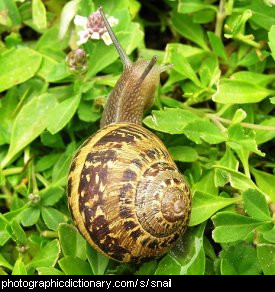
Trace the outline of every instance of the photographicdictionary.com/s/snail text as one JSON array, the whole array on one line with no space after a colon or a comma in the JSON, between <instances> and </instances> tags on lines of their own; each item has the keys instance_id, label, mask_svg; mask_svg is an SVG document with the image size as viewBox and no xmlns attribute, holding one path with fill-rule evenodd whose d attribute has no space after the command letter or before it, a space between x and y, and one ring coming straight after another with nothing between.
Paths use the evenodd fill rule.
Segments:
<instances>
[{"instance_id":1,"label":"photographicdictionary.com/s/snail text","mask_svg":"<svg viewBox=\"0 0 275 292\"><path fill-rule=\"evenodd\" d=\"M153 280L149 278L141 278L141 279L137 278L132 280L117 280L114 278L111 280L93 280L72 278L66 279L58 278L60 279L55 279L51 278L43 280L31 280L19 278L20 279L13 279L8 278L5 280L1 280L1 290L5 291L6 289L23 288L30 290L33 290L38 288L42 289L61 288L103 288L107 289L116 288L172 288L172 280L171 278L163 280Z\"/></svg>"}]
</instances>

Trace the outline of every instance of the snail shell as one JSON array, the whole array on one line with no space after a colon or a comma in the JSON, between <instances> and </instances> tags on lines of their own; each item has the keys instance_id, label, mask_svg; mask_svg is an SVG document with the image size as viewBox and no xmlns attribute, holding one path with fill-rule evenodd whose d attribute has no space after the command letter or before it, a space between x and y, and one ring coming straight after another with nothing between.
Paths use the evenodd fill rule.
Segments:
<instances>
[{"instance_id":1,"label":"snail shell","mask_svg":"<svg viewBox=\"0 0 275 292\"><path fill-rule=\"evenodd\" d=\"M187 226L191 208L191 196L187 184L162 142L151 132L137 124L122 122L108 125L98 131L84 143L76 155L72 163L68 180L68 194L69 206L76 225L87 241L98 251L118 261L125 262L139 262L160 256L167 252L178 238L185 230Z\"/></svg>"}]
</instances>

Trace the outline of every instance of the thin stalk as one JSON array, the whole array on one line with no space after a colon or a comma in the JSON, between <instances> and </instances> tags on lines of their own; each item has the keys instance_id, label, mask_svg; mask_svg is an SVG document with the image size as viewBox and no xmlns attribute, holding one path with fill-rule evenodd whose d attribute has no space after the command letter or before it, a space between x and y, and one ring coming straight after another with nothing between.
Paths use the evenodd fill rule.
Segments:
<instances>
[{"instance_id":1,"label":"thin stalk","mask_svg":"<svg viewBox=\"0 0 275 292\"><path fill-rule=\"evenodd\" d=\"M39 190L37 184L35 172L34 164L32 164L31 169L32 187L33 185L33 194L37 195L39 194Z\"/></svg>"},{"instance_id":2,"label":"thin stalk","mask_svg":"<svg viewBox=\"0 0 275 292\"><path fill-rule=\"evenodd\" d=\"M223 26L224 20L226 17L225 9L224 8L225 0L220 0L219 7L219 8L216 19L215 34L216 36L221 37Z\"/></svg>"},{"instance_id":3,"label":"thin stalk","mask_svg":"<svg viewBox=\"0 0 275 292\"><path fill-rule=\"evenodd\" d=\"M256 130L271 131L275 131L275 127L273 126L268 126L255 124L243 122L240 123L243 127L252 129ZM225 124L231 124L232 122L231 120L220 117L214 114L206 114L209 118L213 120L217 120Z\"/></svg>"},{"instance_id":4,"label":"thin stalk","mask_svg":"<svg viewBox=\"0 0 275 292\"><path fill-rule=\"evenodd\" d=\"M50 184L41 174L37 173L36 172L36 177L45 187L46 189Z\"/></svg>"},{"instance_id":5,"label":"thin stalk","mask_svg":"<svg viewBox=\"0 0 275 292\"><path fill-rule=\"evenodd\" d=\"M21 173L22 172L24 168L22 167L13 167L15 168L11 168L3 170L2 173L4 176L12 175Z\"/></svg>"},{"instance_id":6,"label":"thin stalk","mask_svg":"<svg viewBox=\"0 0 275 292\"><path fill-rule=\"evenodd\" d=\"M10 208L12 200L12 194L9 189L5 186L3 186L2 188L1 186L1 191L3 194L3 196L5 196L6 205L9 209Z\"/></svg>"},{"instance_id":7,"label":"thin stalk","mask_svg":"<svg viewBox=\"0 0 275 292\"><path fill-rule=\"evenodd\" d=\"M42 231L41 234L43 237L52 238L58 238L58 232L55 231L45 230L46 231Z\"/></svg>"}]
</instances>

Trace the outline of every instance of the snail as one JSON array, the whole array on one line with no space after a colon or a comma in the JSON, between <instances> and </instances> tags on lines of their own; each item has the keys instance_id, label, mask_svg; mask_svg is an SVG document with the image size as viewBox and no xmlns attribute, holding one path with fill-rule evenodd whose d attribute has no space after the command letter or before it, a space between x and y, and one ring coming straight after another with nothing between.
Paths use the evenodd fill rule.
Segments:
<instances>
[{"instance_id":1,"label":"snail","mask_svg":"<svg viewBox=\"0 0 275 292\"><path fill-rule=\"evenodd\" d=\"M99 252L117 261L138 263L159 257L167 252L185 231L187 227L191 208L191 196L189 187L164 145L158 137L141 125L144 110L152 105L156 88L159 82L161 72L171 67L170 65L160 66L156 64L157 56L153 57L150 61L142 59L132 62L123 50L109 24L100 6L100 12L110 36L118 52L124 67L123 73L109 96L100 124L100 130L85 141L76 154L72 162L68 178L68 204L75 224L80 232L90 245Z\"/></svg>"}]
</instances>

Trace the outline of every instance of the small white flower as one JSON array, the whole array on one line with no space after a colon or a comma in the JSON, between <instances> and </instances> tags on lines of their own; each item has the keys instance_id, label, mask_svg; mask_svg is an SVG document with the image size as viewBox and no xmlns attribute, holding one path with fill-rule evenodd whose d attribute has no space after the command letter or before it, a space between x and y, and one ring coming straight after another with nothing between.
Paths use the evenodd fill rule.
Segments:
<instances>
[{"instance_id":1,"label":"small white flower","mask_svg":"<svg viewBox=\"0 0 275 292\"><path fill-rule=\"evenodd\" d=\"M79 41L77 41L77 45L79 46L87 42L89 38L89 33L88 29L84 29L84 30L78 32L79 37L80 37Z\"/></svg>"},{"instance_id":2,"label":"small white flower","mask_svg":"<svg viewBox=\"0 0 275 292\"><path fill-rule=\"evenodd\" d=\"M110 37L109 33L108 33L103 20L99 11L97 11L93 13L88 17L89 18L78 15L75 16L74 21L75 25L82 27L83 29L78 32L78 34L80 38L78 42L77 41L77 45L80 45L85 43L90 39L95 39L97 40L102 39L106 45L108 45L112 44L112 41ZM117 25L119 21L114 17L112 16L108 18L109 25L113 26Z\"/></svg>"},{"instance_id":3,"label":"small white flower","mask_svg":"<svg viewBox=\"0 0 275 292\"><path fill-rule=\"evenodd\" d=\"M99 40L100 39L100 35L99 32L93 32L91 35L91 39L95 39Z\"/></svg>"},{"instance_id":4,"label":"small white flower","mask_svg":"<svg viewBox=\"0 0 275 292\"><path fill-rule=\"evenodd\" d=\"M112 41L110 36L108 32L105 32L101 37L105 44L108 46L113 43L112 42Z\"/></svg>"},{"instance_id":5,"label":"small white flower","mask_svg":"<svg viewBox=\"0 0 275 292\"><path fill-rule=\"evenodd\" d=\"M74 19L74 24L78 26L86 27L88 22L88 18L87 17L79 16L81 15L76 15Z\"/></svg>"},{"instance_id":6,"label":"small white flower","mask_svg":"<svg viewBox=\"0 0 275 292\"><path fill-rule=\"evenodd\" d=\"M116 18L112 16L108 18L108 23L109 21L110 26L114 26L118 24L118 19L116 19Z\"/></svg>"}]
</instances>

